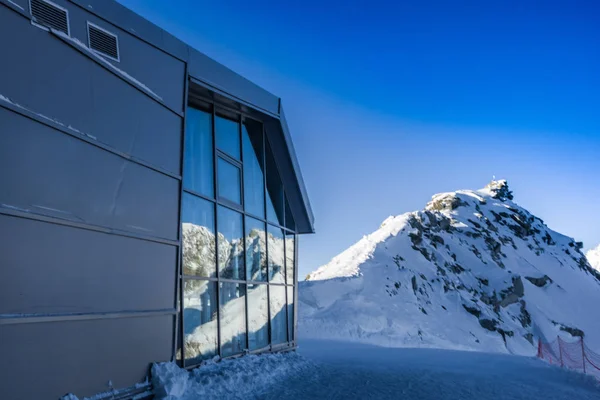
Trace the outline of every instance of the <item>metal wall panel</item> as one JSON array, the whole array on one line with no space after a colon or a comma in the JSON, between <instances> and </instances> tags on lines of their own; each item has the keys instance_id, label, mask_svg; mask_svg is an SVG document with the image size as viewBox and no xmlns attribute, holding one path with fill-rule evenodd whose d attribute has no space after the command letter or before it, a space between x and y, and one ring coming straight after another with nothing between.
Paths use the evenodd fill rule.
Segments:
<instances>
[{"instance_id":1,"label":"metal wall panel","mask_svg":"<svg viewBox=\"0 0 600 400\"><path fill-rule=\"evenodd\" d=\"M0 387L2 399L19 400L55 400L70 391L80 398L108 390L110 380L114 388L124 388L144 380L149 370L150 363L170 360L172 348L172 340L173 316L158 316L141 318L42 323L15 325L0 325L0 367ZM110 291L105 294L110 297Z\"/></svg>"},{"instance_id":2,"label":"metal wall panel","mask_svg":"<svg viewBox=\"0 0 600 400\"><path fill-rule=\"evenodd\" d=\"M178 250L175 246L59 225L51 223L4 215L0 216L0 314L83 313L166 309L173 308L176 273L175 265Z\"/></svg>"},{"instance_id":3,"label":"metal wall panel","mask_svg":"<svg viewBox=\"0 0 600 400\"><path fill-rule=\"evenodd\" d=\"M160 96L165 103L178 112L183 112L183 98L185 63L147 43L141 41L130 32L122 30L91 13L89 9L83 9L64 0L53 0L59 4L63 3L69 10L71 35L88 45L87 20L117 35L119 45L120 61L106 60L146 85L154 92Z\"/></svg>"},{"instance_id":4,"label":"metal wall panel","mask_svg":"<svg viewBox=\"0 0 600 400\"><path fill-rule=\"evenodd\" d=\"M140 17L140 16L116 1L98 0L70 0L71 2L79 5L90 12L95 14L112 23L160 48L178 58L182 60L187 60L189 49L185 43L166 32L150 22Z\"/></svg>"},{"instance_id":5,"label":"metal wall panel","mask_svg":"<svg viewBox=\"0 0 600 400\"><path fill-rule=\"evenodd\" d=\"M0 204L60 218L163 238L176 240L178 233L178 218L179 184L177 180L132 162L35 121L0 107Z\"/></svg>"},{"instance_id":6,"label":"metal wall panel","mask_svg":"<svg viewBox=\"0 0 600 400\"><path fill-rule=\"evenodd\" d=\"M10 54L2 58L2 72L0 76L0 94L34 111L93 136L99 141L177 174L180 174L181 117L171 111L79 51L46 31L32 26L29 21L17 13L5 7L0 7L0 48L10 49ZM184 79L183 70L181 74L168 79L182 83ZM144 61L147 66L157 64L153 57Z\"/></svg>"}]
</instances>

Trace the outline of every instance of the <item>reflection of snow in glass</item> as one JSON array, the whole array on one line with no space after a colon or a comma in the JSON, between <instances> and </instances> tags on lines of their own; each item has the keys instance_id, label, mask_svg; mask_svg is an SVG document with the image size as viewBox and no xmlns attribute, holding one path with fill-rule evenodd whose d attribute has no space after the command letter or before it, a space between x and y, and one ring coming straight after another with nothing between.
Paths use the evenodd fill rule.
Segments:
<instances>
[{"instance_id":1,"label":"reflection of snow in glass","mask_svg":"<svg viewBox=\"0 0 600 400\"><path fill-rule=\"evenodd\" d=\"M259 285L248 285L248 316L249 332L248 337L250 350L259 349L268 345L269 338L268 335L268 309L267 286L268 285L263 284Z\"/></svg>"},{"instance_id":2,"label":"reflection of snow in glass","mask_svg":"<svg viewBox=\"0 0 600 400\"><path fill-rule=\"evenodd\" d=\"M288 305L287 309L288 323L288 335L289 341L295 340L294 339L294 287L290 286L287 286L287 301Z\"/></svg>"},{"instance_id":3,"label":"reflection of snow in glass","mask_svg":"<svg viewBox=\"0 0 600 400\"><path fill-rule=\"evenodd\" d=\"M209 358L217 354L217 328L216 321L217 315L216 304L216 282L195 280L190 280L185 282L184 289L184 308L183 312L184 328L185 356L187 360L193 360L189 364L194 364L196 360Z\"/></svg>"},{"instance_id":4,"label":"reflection of snow in glass","mask_svg":"<svg viewBox=\"0 0 600 400\"><path fill-rule=\"evenodd\" d=\"M294 284L294 249L295 243L293 235L288 234L286 235L285 244L286 268L286 276L287 284Z\"/></svg>"},{"instance_id":5,"label":"reflection of snow in glass","mask_svg":"<svg viewBox=\"0 0 600 400\"><path fill-rule=\"evenodd\" d=\"M280 283L284 283L284 261L285 257L284 250L284 244L283 231L279 228L268 225L268 260L270 280L271 282Z\"/></svg>"},{"instance_id":6,"label":"reflection of snow in glass","mask_svg":"<svg viewBox=\"0 0 600 400\"><path fill-rule=\"evenodd\" d=\"M220 282L220 298L221 340L221 348L222 356L227 356L241 353L246 347L246 330L245 307L245 285L236 283L226 282Z\"/></svg>"},{"instance_id":7,"label":"reflection of snow in glass","mask_svg":"<svg viewBox=\"0 0 600 400\"><path fill-rule=\"evenodd\" d=\"M271 339L273 344L283 343L287 341L287 331L286 302L285 286L272 286L270 288L271 318Z\"/></svg>"},{"instance_id":8,"label":"reflection of snow in glass","mask_svg":"<svg viewBox=\"0 0 600 400\"><path fill-rule=\"evenodd\" d=\"M192 365L217 354L217 307L220 307L221 329L221 343L223 356L241 353L246 347L246 284L220 282L220 303L216 296L216 281L186 280L184 286L184 340L187 365ZM276 270L275 279L283 283L283 265L287 255L284 251L283 236L270 234L266 235L264 231L251 230L245 238L229 241L219 233L219 248L229 267L236 262L242 262L243 252L243 244L242 240L246 240L247 254L266 264L266 240L268 240L270 265ZM182 225L184 274L194 274L201 269L216 265L216 257L214 249L214 234L204 227L185 223ZM269 332L267 284L248 285L248 347L252 350L268 346ZM288 321L293 321L293 313L286 312L286 286L271 286L271 333L274 343L283 343L287 341ZM260 267L252 279L260 275Z\"/></svg>"}]
</instances>

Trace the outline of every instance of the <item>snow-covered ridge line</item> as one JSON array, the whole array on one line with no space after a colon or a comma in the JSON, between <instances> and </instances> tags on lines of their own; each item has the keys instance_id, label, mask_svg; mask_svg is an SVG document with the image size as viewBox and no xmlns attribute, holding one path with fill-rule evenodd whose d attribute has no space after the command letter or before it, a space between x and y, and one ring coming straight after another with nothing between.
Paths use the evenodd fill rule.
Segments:
<instances>
[{"instance_id":1,"label":"snow-covered ridge line","mask_svg":"<svg viewBox=\"0 0 600 400\"><path fill-rule=\"evenodd\" d=\"M568 341L582 334L592 349L600 349L600 310L594 306L600 302L600 272L594 270L582 252L583 244L552 230L540 219L515 203L506 181L494 181L481 190L462 190L434 195L423 210L388 218L378 230L366 236L311 274L299 287L299 330L301 335L311 338L339 339L402 347L431 347L534 355L538 338L550 341L561 335Z\"/></svg>"}]
</instances>

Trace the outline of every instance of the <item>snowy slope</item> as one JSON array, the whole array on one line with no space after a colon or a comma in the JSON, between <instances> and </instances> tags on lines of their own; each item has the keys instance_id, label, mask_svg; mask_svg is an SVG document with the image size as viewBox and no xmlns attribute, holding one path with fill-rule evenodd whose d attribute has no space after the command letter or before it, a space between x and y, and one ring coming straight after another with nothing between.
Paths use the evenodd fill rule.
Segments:
<instances>
[{"instance_id":1,"label":"snowy slope","mask_svg":"<svg viewBox=\"0 0 600 400\"><path fill-rule=\"evenodd\" d=\"M600 271L600 246L599 244L596 248L591 250L586 253L586 256L591 266L597 270Z\"/></svg>"},{"instance_id":2,"label":"snowy slope","mask_svg":"<svg viewBox=\"0 0 600 400\"><path fill-rule=\"evenodd\" d=\"M515 203L506 181L494 181L479 191L465 190L435 195L423 210L386 219L378 230L362 239L328 263L310 274L299 290L299 331L303 338L331 338L398 347L430 347L512 353L530 355L535 353L538 337L551 341L558 333L566 338L583 333L591 348L600 350L600 273L592 269L581 250L582 244L551 230L539 219Z\"/></svg>"}]
</instances>

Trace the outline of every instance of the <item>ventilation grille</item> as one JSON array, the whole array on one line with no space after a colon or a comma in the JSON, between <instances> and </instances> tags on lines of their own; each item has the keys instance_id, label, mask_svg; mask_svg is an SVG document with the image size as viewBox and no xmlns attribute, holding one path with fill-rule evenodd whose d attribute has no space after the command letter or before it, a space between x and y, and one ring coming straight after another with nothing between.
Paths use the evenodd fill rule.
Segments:
<instances>
[{"instance_id":1,"label":"ventilation grille","mask_svg":"<svg viewBox=\"0 0 600 400\"><path fill-rule=\"evenodd\" d=\"M118 39L116 35L88 22L88 28L89 48L101 54L114 60L119 61L119 54Z\"/></svg>"},{"instance_id":2,"label":"ventilation grille","mask_svg":"<svg viewBox=\"0 0 600 400\"><path fill-rule=\"evenodd\" d=\"M65 33L69 35L68 11L65 9L45 0L30 0L30 9L33 21L38 24L46 27L50 27L54 29Z\"/></svg>"}]
</instances>

